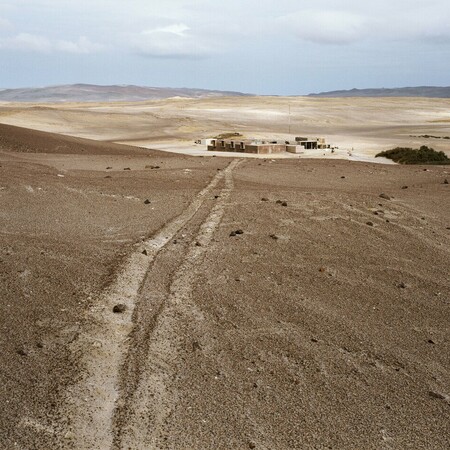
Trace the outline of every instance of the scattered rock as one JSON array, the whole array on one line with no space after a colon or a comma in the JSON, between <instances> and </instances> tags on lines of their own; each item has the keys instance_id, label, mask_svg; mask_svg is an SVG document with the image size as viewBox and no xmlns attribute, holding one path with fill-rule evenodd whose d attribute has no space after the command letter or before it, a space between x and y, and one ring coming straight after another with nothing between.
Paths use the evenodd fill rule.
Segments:
<instances>
[{"instance_id":1,"label":"scattered rock","mask_svg":"<svg viewBox=\"0 0 450 450\"><path fill-rule=\"evenodd\" d=\"M319 270L319 272L323 272L322 273L326 271L326 268L324 267L320 267Z\"/></svg>"},{"instance_id":2,"label":"scattered rock","mask_svg":"<svg viewBox=\"0 0 450 450\"><path fill-rule=\"evenodd\" d=\"M288 206L287 202L285 201L281 203L281 206L286 207Z\"/></svg>"},{"instance_id":3,"label":"scattered rock","mask_svg":"<svg viewBox=\"0 0 450 450\"><path fill-rule=\"evenodd\" d=\"M105 168L107 169L105 170L109 170L113 168L109 166Z\"/></svg>"},{"instance_id":4,"label":"scattered rock","mask_svg":"<svg viewBox=\"0 0 450 450\"><path fill-rule=\"evenodd\" d=\"M280 200L277 200L276 203L277 204L281 204L284 203Z\"/></svg>"},{"instance_id":5,"label":"scattered rock","mask_svg":"<svg viewBox=\"0 0 450 450\"><path fill-rule=\"evenodd\" d=\"M405 185L400 188L402 189L408 189L408 186Z\"/></svg>"},{"instance_id":6,"label":"scattered rock","mask_svg":"<svg viewBox=\"0 0 450 450\"><path fill-rule=\"evenodd\" d=\"M398 285L399 288L404 289L407 287L405 283L404 282L400 282Z\"/></svg>"},{"instance_id":7,"label":"scattered rock","mask_svg":"<svg viewBox=\"0 0 450 450\"><path fill-rule=\"evenodd\" d=\"M161 167L159 166L155 165L157 166L150 166L151 169L158 169Z\"/></svg>"},{"instance_id":8,"label":"scattered rock","mask_svg":"<svg viewBox=\"0 0 450 450\"><path fill-rule=\"evenodd\" d=\"M143 255L148 256L148 253L146 249L145 248L142 252Z\"/></svg>"},{"instance_id":9,"label":"scattered rock","mask_svg":"<svg viewBox=\"0 0 450 450\"><path fill-rule=\"evenodd\" d=\"M236 236L236 232L234 231L232 231L229 236L231 237Z\"/></svg>"},{"instance_id":10,"label":"scattered rock","mask_svg":"<svg viewBox=\"0 0 450 450\"><path fill-rule=\"evenodd\" d=\"M439 393L433 391L429 391L429 396L433 398L444 400L445 398L445 396Z\"/></svg>"},{"instance_id":11,"label":"scattered rock","mask_svg":"<svg viewBox=\"0 0 450 450\"><path fill-rule=\"evenodd\" d=\"M122 304L118 304L113 307L113 313L123 313L126 309L126 305Z\"/></svg>"},{"instance_id":12,"label":"scattered rock","mask_svg":"<svg viewBox=\"0 0 450 450\"><path fill-rule=\"evenodd\" d=\"M144 204L149 204L152 202L148 199L147 198L144 202Z\"/></svg>"},{"instance_id":13,"label":"scattered rock","mask_svg":"<svg viewBox=\"0 0 450 450\"><path fill-rule=\"evenodd\" d=\"M370 221L368 221L367 220L366 225L371 226L373 227L374 225L374 223Z\"/></svg>"},{"instance_id":14,"label":"scattered rock","mask_svg":"<svg viewBox=\"0 0 450 450\"><path fill-rule=\"evenodd\" d=\"M178 242L175 238L173 241L173 244L177 244Z\"/></svg>"},{"instance_id":15,"label":"scattered rock","mask_svg":"<svg viewBox=\"0 0 450 450\"><path fill-rule=\"evenodd\" d=\"M21 356L28 356L28 354L25 349L21 348L19 349L17 349L17 354L19 354Z\"/></svg>"},{"instance_id":16,"label":"scattered rock","mask_svg":"<svg viewBox=\"0 0 450 450\"><path fill-rule=\"evenodd\" d=\"M341 176L341 179L345 179L346 177L345 176Z\"/></svg>"},{"instance_id":17,"label":"scattered rock","mask_svg":"<svg viewBox=\"0 0 450 450\"><path fill-rule=\"evenodd\" d=\"M250 441L248 444L248 446L250 449L254 449L256 448L256 444L254 442Z\"/></svg>"},{"instance_id":18,"label":"scattered rock","mask_svg":"<svg viewBox=\"0 0 450 450\"><path fill-rule=\"evenodd\" d=\"M274 234L270 234L270 237L275 240L277 240L280 238L278 236Z\"/></svg>"},{"instance_id":19,"label":"scattered rock","mask_svg":"<svg viewBox=\"0 0 450 450\"><path fill-rule=\"evenodd\" d=\"M314 338L311 338L311 342L316 343L318 342L318 340Z\"/></svg>"},{"instance_id":20,"label":"scattered rock","mask_svg":"<svg viewBox=\"0 0 450 450\"><path fill-rule=\"evenodd\" d=\"M44 346L42 342L37 342L36 345L37 348L42 349Z\"/></svg>"},{"instance_id":21,"label":"scattered rock","mask_svg":"<svg viewBox=\"0 0 450 450\"><path fill-rule=\"evenodd\" d=\"M128 167L123 169L124 170L128 170L128 171L132 169Z\"/></svg>"},{"instance_id":22,"label":"scattered rock","mask_svg":"<svg viewBox=\"0 0 450 450\"><path fill-rule=\"evenodd\" d=\"M215 195L214 198L217 199L219 198L219 195Z\"/></svg>"},{"instance_id":23,"label":"scattered rock","mask_svg":"<svg viewBox=\"0 0 450 450\"><path fill-rule=\"evenodd\" d=\"M195 245L198 247L201 247L203 245L201 243L197 241Z\"/></svg>"},{"instance_id":24,"label":"scattered rock","mask_svg":"<svg viewBox=\"0 0 450 450\"><path fill-rule=\"evenodd\" d=\"M112 177L108 175L103 178L112 178Z\"/></svg>"},{"instance_id":25,"label":"scattered rock","mask_svg":"<svg viewBox=\"0 0 450 450\"><path fill-rule=\"evenodd\" d=\"M448 179L445 179L443 183L444 184L449 184L449 183Z\"/></svg>"},{"instance_id":26,"label":"scattered rock","mask_svg":"<svg viewBox=\"0 0 450 450\"><path fill-rule=\"evenodd\" d=\"M239 229L235 231L236 235L240 235L244 234L244 231L241 229Z\"/></svg>"},{"instance_id":27,"label":"scattered rock","mask_svg":"<svg viewBox=\"0 0 450 450\"><path fill-rule=\"evenodd\" d=\"M433 344L434 346L435 342L431 339L430 339L427 341L429 344Z\"/></svg>"},{"instance_id":28,"label":"scattered rock","mask_svg":"<svg viewBox=\"0 0 450 450\"><path fill-rule=\"evenodd\" d=\"M384 199L387 200L391 200L391 197L388 195L384 193L381 193L379 196L379 197Z\"/></svg>"},{"instance_id":29,"label":"scattered rock","mask_svg":"<svg viewBox=\"0 0 450 450\"><path fill-rule=\"evenodd\" d=\"M269 201L269 199L265 197L263 197L262 196L261 201L265 202Z\"/></svg>"},{"instance_id":30,"label":"scattered rock","mask_svg":"<svg viewBox=\"0 0 450 450\"><path fill-rule=\"evenodd\" d=\"M194 341L192 344L192 350L194 351L201 350L201 347L198 341Z\"/></svg>"}]
</instances>

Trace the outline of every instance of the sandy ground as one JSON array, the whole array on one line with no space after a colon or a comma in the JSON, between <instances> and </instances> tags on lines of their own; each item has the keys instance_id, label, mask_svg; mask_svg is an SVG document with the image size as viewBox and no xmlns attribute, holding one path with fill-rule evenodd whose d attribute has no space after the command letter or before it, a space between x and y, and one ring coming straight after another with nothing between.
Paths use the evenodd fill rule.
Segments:
<instances>
[{"instance_id":1,"label":"sandy ground","mask_svg":"<svg viewBox=\"0 0 450 450\"><path fill-rule=\"evenodd\" d=\"M388 165L338 160L238 159L188 156L37 132L1 125L0 130L0 280L1 286L0 447L7 449L161 449L250 448L273 449L309 448L366 449L446 448L450 446L449 280L450 187L450 168ZM73 105L68 109L53 111L26 108L1 118L25 124L99 138L102 120L94 121L92 116L114 106ZM422 104L429 120L445 120L446 102ZM422 125L413 126L420 108L414 102L412 115L404 117L406 134L424 134ZM429 122L428 134L448 134L446 122ZM126 130L126 122L115 136L125 141L145 138ZM116 117L103 137L112 136ZM171 102L166 102L167 116L174 115ZM137 126L142 126L142 113L136 113ZM131 114L124 106L122 119ZM72 120L79 113L84 122ZM122 312L112 312L120 303Z\"/></svg>"},{"instance_id":2,"label":"sandy ground","mask_svg":"<svg viewBox=\"0 0 450 450\"><path fill-rule=\"evenodd\" d=\"M238 132L249 138L278 139L292 139L296 136L325 137L329 143L340 148L335 154L320 152L309 152L301 157L347 158L350 152L353 160L373 160L374 155L380 151L399 146L414 146L427 145L450 153L450 140L417 137L424 135L443 137L450 136L450 99L402 98L362 98L330 99L298 97L226 97L205 99L185 99L177 98L144 102L44 104L40 105L0 103L0 123L9 124L92 139L112 141L197 155L202 149L191 145L195 140L215 136L224 132ZM293 157L289 154L283 157Z\"/></svg>"}]
</instances>

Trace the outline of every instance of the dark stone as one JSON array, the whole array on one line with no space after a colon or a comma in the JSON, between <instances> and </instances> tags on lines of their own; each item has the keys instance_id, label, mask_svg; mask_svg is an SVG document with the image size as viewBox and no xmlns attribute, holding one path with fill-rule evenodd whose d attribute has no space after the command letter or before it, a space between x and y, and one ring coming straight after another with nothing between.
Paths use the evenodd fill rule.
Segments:
<instances>
[{"instance_id":1,"label":"dark stone","mask_svg":"<svg viewBox=\"0 0 450 450\"><path fill-rule=\"evenodd\" d=\"M198 341L194 341L192 344L192 350L194 351L201 350L201 347Z\"/></svg>"},{"instance_id":2,"label":"dark stone","mask_svg":"<svg viewBox=\"0 0 450 450\"><path fill-rule=\"evenodd\" d=\"M367 220L366 225L370 226L374 226L374 223L370 221L368 221Z\"/></svg>"},{"instance_id":3,"label":"dark stone","mask_svg":"<svg viewBox=\"0 0 450 450\"><path fill-rule=\"evenodd\" d=\"M123 169L124 170L128 170L128 171L132 169L128 167Z\"/></svg>"},{"instance_id":4,"label":"dark stone","mask_svg":"<svg viewBox=\"0 0 450 450\"><path fill-rule=\"evenodd\" d=\"M236 236L236 232L234 231L232 231L229 236L232 237L232 236Z\"/></svg>"},{"instance_id":5,"label":"dark stone","mask_svg":"<svg viewBox=\"0 0 450 450\"><path fill-rule=\"evenodd\" d=\"M403 185L401 189L408 189L408 186L404 185L404 187Z\"/></svg>"},{"instance_id":6,"label":"dark stone","mask_svg":"<svg viewBox=\"0 0 450 450\"><path fill-rule=\"evenodd\" d=\"M284 203L280 200L277 200L276 203L277 204L281 204Z\"/></svg>"},{"instance_id":7,"label":"dark stone","mask_svg":"<svg viewBox=\"0 0 450 450\"><path fill-rule=\"evenodd\" d=\"M280 238L276 235L274 234L271 234L270 237L275 240L277 240Z\"/></svg>"},{"instance_id":8,"label":"dark stone","mask_svg":"<svg viewBox=\"0 0 450 450\"><path fill-rule=\"evenodd\" d=\"M254 449L256 448L256 444L254 442L250 442L249 441L248 446L250 449Z\"/></svg>"},{"instance_id":9,"label":"dark stone","mask_svg":"<svg viewBox=\"0 0 450 450\"><path fill-rule=\"evenodd\" d=\"M283 202L282 201L281 206L286 207L288 206L287 202Z\"/></svg>"},{"instance_id":10,"label":"dark stone","mask_svg":"<svg viewBox=\"0 0 450 450\"><path fill-rule=\"evenodd\" d=\"M201 247L203 245L201 243L197 241L195 245L198 247Z\"/></svg>"},{"instance_id":11,"label":"dark stone","mask_svg":"<svg viewBox=\"0 0 450 450\"><path fill-rule=\"evenodd\" d=\"M384 199L387 200L391 200L391 197L388 195L384 193L381 193L379 196L379 197Z\"/></svg>"},{"instance_id":12,"label":"dark stone","mask_svg":"<svg viewBox=\"0 0 450 450\"><path fill-rule=\"evenodd\" d=\"M105 170L109 170L113 168L109 166L105 168L107 169Z\"/></svg>"},{"instance_id":13,"label":"dark stone","mask_svg":"<svg viewBox=\"0 0 450 450\"><path fill-rule=\"evenodd\" d=\"M152 202L148 199L147 198L144 202L144 204L149 204Z\"/></svg>"},{"instance_id":14,"label":"dark stone","mask_svg":"<svg viewBox=\"0 0 450 450\"><path fill-rule=\"evenodd\" d=\"M431 339L430 338L427 342L430 344L435 344L435 342Z\"/></svg>"},{"instance_id":15,"label":"dark stone","mask_svg":"<svg viewBox=\"0 0 450 450\"><path fill-rule=\"evenodd\" d=\"M318 342L318 340L314 338L313 339L312 337L311 342L316 343Z\"/></svg>"},{"instance_id":16,"label":"dark stone","mask_svg":"<svg viewBox=\"0 0 450 450\"><path fill-rule=\"evenodd\" d=\"M44 347L43 343L39 342L37 344L36 342L36 347L40 349L42 349Z\"/></svg>"},{"instance_id":17,"label":"dark stone","mask_svg":"<svg viewBox=\"0 0 450 450\"><path fill-rule=\"evenodd\" d=\"M404 282L400 282L398 285L399 288L404 289L407 287L405 283Z\"/></svg>"},{"instance_id":18,"label":"dark stone","mask_svg":"<svg viewBox=\"0 0 450 450\"><path fill-rule=\"evenodd\" d=\"M21 356L28 356L28 353L24 350L26 349L21 348L19 349L17 349L17 354L19 354Z\"/></svg>"},{"instance_id":19,"label":"dark stone","mask_svg":"<svg viewBox=\"0 0 450 450\"><path fill-rule=\"evenodd\" d=\"M236 235L240 235L244 234L244 231L241 229L239 229L235 231Z\"/></svg>"},{"instance_id":20,"label":"dark stone","mask_svg":"<svg viewBox=\"0 0 450 450\"><path fill-rule=\"evenodd\" d=\"M269 199L265 197L264 197L260 199L262 200L261 201L265 202L269 201Z\"/></svg>"},{"instance_id":21,"label":"dark stone","mask_svg":"<svg viewBox=\"0 0 450 450\"><path fill-rule=\"evenodd\" d=\"M341 176L341 179L345 179L346 177L345 176Z\"/></svg>"},{"instance_id":22,"label":"dark stone","mask_svg":"<svg viewBox=\"0 0 450 450\"><path fill-rule=\"evenodd\" d=\"M429 391L429 396L433 398L444 400L445 398L445 396L441 394L437 393L433 391Z\"/></svg>"},{"instance_id":23,"label":"dark stone","mask_svg":"<svg viewBox=\"0 0 450 450\"><path fill-rule=\"evenodd\" d=\"M161 167L159 166L151 166L151 169L158 169Z\"/></svg>"},{"instance_id":24,"label":"dark stone","mask_svg":"<svg viewBox=\"0 0 450 450\"><path fill-rule=\"evenodd\" d=\"M116 313L123 313L126 309L126 305L122 304L118 304L113 307L113 312Z\"/></svg>"},{"instance_id":25,"label":"dark stone","mask_svg":"<svg viewBox=\"0 0 450 450\"><path fill-rule=\"evenodd\" d=\"M449 184L449 183L448 179L445 179L443 183L444 184Z\"/></svg>"},{"instance_id":26,"label":"dark stone","mask_svg":"<svg viewBox=\"0 0 450 450\"><path fill-rule=\"evenodd\" d=\"M217 199L219 198L219 195L215 195L214 198Z\"/></svg>"},{"instance_id":27,"label":"dark stone","mask_svg":"<svg viewBox=\"0 0 450 450\"><path fill-rule=\"evenodd\" d=\"M110 176L108 175L103 178L109 178L109 179L113 177Z\"/></svg>"},{"instance_id":28,"label":"dark stone","mask_svg":"<svg viewBox=\"0 0 450 450\"><path fill-rule=\"evenodd\" d=\"M145 248L142 252L143 255L147 256L148 254L146 249Z\"/></svg>"}]
</instances>

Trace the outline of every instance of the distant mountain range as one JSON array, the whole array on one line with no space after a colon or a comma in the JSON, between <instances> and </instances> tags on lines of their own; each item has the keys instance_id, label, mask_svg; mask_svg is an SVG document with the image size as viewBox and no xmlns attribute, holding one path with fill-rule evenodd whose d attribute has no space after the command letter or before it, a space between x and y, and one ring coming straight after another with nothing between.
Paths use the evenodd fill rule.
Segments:
<instances>
[{"instance_id":1,"label":"distant mountain range","mask_svg":"<svg viewBox=\"0 0 450 450\"><path fill-rule=\"evenodd\" d=\"M338 98L339 97L417 97L440 98L450 98L450 87L419 86L421 87L409 87L385 89L386 88L376 89L360 89L342 90L318 93L314 94L309 94L309 96L318 97Z\"/></svg>"},{"instance_id":2,"label":"distant mountain range","mask_svg":"<svg viewBox=\"0 0 450 450\"><path fill-rule=\"evenodd\" d=\"M104 86L85 84L75 84L73 85L65 85L36 88L0 89L0 101L15 102L98 102L121 101L139 101L170 98L171 97L196 98L230 96L243 96L248 95L238 92L199 89L146 87L130 85L118 85Z\"/></svg>"}]
</instances>

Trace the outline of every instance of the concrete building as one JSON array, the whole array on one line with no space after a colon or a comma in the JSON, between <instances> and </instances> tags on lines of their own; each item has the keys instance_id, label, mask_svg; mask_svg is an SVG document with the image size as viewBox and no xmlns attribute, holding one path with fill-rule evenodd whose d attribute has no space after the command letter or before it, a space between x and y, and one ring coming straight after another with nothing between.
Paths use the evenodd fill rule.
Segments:
<instances>
[{"instance_id":1,"label":"concrete building","mask_svg":"<svg viewBox=\"0 0 450 450\"><path fill-rule=\"evenodd\" d=\"M325 143L325 139L321 138L313 140L309 140L306 138L296 138L296 142L285 141L281 142L277 141L251 140L242 140L242 141L230 139L212 139L207 145L207 151L239 152L257 154L272 154L288 152L293 153L301 153L307 149L321 149L328 148Z\"/></svg>"}]
</instances>

